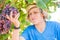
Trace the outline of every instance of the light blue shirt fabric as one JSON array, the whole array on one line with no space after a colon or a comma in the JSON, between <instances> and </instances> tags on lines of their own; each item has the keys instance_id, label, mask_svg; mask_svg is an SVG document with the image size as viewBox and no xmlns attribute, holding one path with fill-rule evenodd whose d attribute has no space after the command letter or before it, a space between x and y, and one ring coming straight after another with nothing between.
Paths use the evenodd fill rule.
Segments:
<instances>
[{"instance_id":1,"label":"light blue shirt fabric","mask_svg":"<svg viewBox=\"0 0 60 40\"><path fill-rule=\"evenodd\" d=\"M46 26L45 30L41 33L36 29L34 25L31 25L27 27L21 35L22 36L27 40L60 40L60 23L50 21L46 21Z\"/></svg>"}]
</instances>

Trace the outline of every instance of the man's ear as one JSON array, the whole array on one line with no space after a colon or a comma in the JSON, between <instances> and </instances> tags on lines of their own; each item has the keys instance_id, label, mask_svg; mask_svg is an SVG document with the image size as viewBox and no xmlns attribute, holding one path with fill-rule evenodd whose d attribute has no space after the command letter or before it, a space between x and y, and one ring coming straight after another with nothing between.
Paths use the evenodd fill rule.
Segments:
<instances>
[{"instance_id":1,"label":"man's ear","mask_svg":"<svg viewBox=\"0 0 60 40\"><path fill-rule=\"evenodd\" d=\"M43 10L43 15L44 13L45 18L48 18L48 13L47 12Z\"/></svg>"},{"instance_id":2,"label":"man's ear","mask_svg":"<svg viewBox=\"0 0 60 40\"><path fill-rule=\"evenodd\" d=\"M42 13L41 14L41 18L42 16L44 20L45 19L45 15Z\"/></svg>"},{"instance_id":3,"label":"man's ear","mask_svg":"<svg viewBox=\"0 0 60 40\"><path fill-rule=\"evenodd\" d=\"M47 10L43 10L39 8L43 18L47 19L48 17Z\"/></svg>"}]
</instances>

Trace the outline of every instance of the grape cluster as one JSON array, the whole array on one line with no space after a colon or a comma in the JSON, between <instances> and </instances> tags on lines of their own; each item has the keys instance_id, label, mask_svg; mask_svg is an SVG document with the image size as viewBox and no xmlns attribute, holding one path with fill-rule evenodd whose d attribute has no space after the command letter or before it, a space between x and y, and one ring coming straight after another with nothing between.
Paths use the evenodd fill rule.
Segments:
<instances>
[{"instance_id":1,"label":"grape cluster","mask_svg":"<svg viewBox=\"0 0 60 40\"><path fill-rule=\"evenodd\" d=\"M5 15L10 15L11 11L13 13L12 16L12 17L16 17L15 16L18 12L18 10L14 7L10 7L12 6L8 5L4 8L6 9L3 9L2 14Z\"/></svg>"},{"instance_id":2,"label":"grape cluster","mask_svg":"<svg viewBox=\"0 0 60 40\"><path fill-rule=\"evenodd\" d=\"M12 17L16 17L15 16L18 12L16 8L12 7L9 5L7 5L3 10L1 14L0 15L0 34L5 34L10 30L11 26L11 21L10 20L6 18L6 15L10 16L11 10L12 12Z\"/></svg>"},{"instance_id":3,"label":"grape cluster","mask_svg":"<svg viewBox=\"0 0 60 40\"><path fill-rule=\"evenodd\" d=\"M0 14L0 34L5 34L9 31L11 24L11 22L4 16Z\"/></svg>"}]
</instances>

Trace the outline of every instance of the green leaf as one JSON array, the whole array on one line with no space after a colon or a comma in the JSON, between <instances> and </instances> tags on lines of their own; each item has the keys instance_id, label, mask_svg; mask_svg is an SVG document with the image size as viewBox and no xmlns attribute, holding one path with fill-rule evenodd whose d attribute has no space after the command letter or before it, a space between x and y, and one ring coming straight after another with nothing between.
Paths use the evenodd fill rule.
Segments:
<instances>
[{"instance_id":1,"label":"green leaf","mask_svg":"<svg viewBox=\"0 0 60 40\"><path fill-rule=\"evenodd\" d=\"M42 9L47 9L47 7L45 3L41 0L35 0L38 7Z\"/></svg>"},{"instance_id":2,"label":"green leaf","mask_svg":"<svg viewBox=\"0 0 60 40\"><path fill-rule=\"evenodd\" d=\"M34 1L32 0L26 0L29 2L27 3L32 3Z\"/></svg>"},{"instance_id":3,"label":"green leaf","mask_svg":"<svg viewBox=\"0 0 60 40\"><path fill-rule=\"evenodd\" d=\"M44 0L42 1L46 4L52 1L50 0Z\"/></svg>"}]
</instances>

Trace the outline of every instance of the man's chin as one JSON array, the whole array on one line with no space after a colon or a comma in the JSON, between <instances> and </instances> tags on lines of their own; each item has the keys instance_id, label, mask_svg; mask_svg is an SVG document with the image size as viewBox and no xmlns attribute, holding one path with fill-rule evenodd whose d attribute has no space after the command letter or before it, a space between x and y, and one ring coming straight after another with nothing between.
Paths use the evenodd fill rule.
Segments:
<instances>
[{"instance_id":1,"label":"man's chin","mask_svg":"<svg viewBox=\"0 0 60 40\"><path fill-rule=\"evenodd\" d=\"M39 21L37 21L39 22L34 21L36 22L31 22L36 25L36 24L43 23Z\"/></svg>"},{"instance_id":2,"label":"man's chin","mask_svg":"<svg viewBox=\"0 0 60 40\"><path fill-rule=\"evenodd\" d=\"M39 24L37 22L33 22L33 24Z\"/></svg>"}]
</instances>

